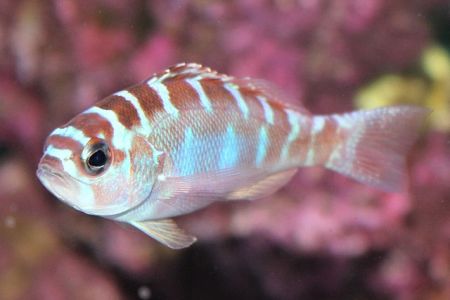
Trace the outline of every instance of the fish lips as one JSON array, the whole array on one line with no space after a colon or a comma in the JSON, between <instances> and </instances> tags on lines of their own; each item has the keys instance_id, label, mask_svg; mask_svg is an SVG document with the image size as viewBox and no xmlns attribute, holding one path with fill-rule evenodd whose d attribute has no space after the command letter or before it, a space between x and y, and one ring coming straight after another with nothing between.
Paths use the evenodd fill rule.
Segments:
<instances>
[{"instance_id":1,"label":"fish lips","mask_svg":"<svg viewBox=\"0 0 450 300\"><path fill-rule=\"evenodd\" d=\"M40 181L45 187L48 190L59 199L62 201L78 210L82 210L80 208L75 206L72 202L68 201L64 195L70 195L76 188L73 181L69 180L64 174L58 171L57 167L57 163L52 162L55 160L47 159L43 158L39 164L36 173L37 176Z\"/></svg>"}]
</instances>

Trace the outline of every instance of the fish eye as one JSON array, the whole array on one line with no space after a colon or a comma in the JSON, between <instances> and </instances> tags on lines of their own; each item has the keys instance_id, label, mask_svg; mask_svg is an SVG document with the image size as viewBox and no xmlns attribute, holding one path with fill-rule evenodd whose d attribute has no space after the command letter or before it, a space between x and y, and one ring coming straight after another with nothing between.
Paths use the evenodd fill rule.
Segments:
<instances>
[{"instance_id":1,"label":"fish eye","mask_svg":"<svg viewBox=\"0 0 450 300\"><path fill-rule=\"evenodd\" d=\"M89 143L84 152L85 152L83 156L84 158L83 160L87 171L92 174L97 175L101 174L107 167L109 165L111 157L109 149L106 143L102 141L91 143Z\"/></svg>"}]
</instances>

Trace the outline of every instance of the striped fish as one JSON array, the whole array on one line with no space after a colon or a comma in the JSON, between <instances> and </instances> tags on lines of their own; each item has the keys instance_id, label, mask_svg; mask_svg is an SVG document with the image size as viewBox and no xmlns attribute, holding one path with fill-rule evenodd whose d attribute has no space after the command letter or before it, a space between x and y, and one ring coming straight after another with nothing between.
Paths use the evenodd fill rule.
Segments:
<instances>
[{"instance_id":1,"label":"striped fish","mask_svg":"<svg viewBox=\"0 0 450 300\"><path fill-rule=\"evenodd\" d=\"M330 115L313 115L289 101L286 96L268 83L260 80L240 79L218 73L197 64L190 63L177 65L138 84L107 97L52 132L47 139L37 173L44 186L60 199L80 211L131 224L167 246L177 249L191 245L197 239L178 227L172 218L198 210L216 201L250 199L257 199L271 194L288 182L301 166L323 166L367 184L389 191L400 191L405 185L404 157L416 138L419 127L427 113L426 109L410 106L400 106Z\"/></svg>"}]
</instances>

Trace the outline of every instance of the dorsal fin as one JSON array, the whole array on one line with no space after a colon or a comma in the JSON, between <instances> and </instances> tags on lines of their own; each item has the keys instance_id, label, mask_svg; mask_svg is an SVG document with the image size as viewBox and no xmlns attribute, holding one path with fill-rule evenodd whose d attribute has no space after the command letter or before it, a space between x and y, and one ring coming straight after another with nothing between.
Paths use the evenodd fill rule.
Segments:
<instances>
[{"instance_id":1,"label":"dorsal fin","mask_svg":"<svg viewBox=\"0 0 450 300\"><path fill-rule=\"evenodd\" d=\"M304 114L310 114L306 109L301 106L301 103L280 88L269 82L261 79L243 78L237 78L224 74L218 72L209 68L196 63L180 63L170 67L162 72L155 74L146 80L147 84L160 83L164 83L172 80L195 79L212 79L219 80L222 82L230 82L236 85L239 89L244 90L264 96L268 101L279 103L286 107L300 112Z\"/></svg>"},{"instance_id":2,"label":"dorsal fin","mask_svg":"<svg viewBox=\"0 0 450 300\"><path fill-rule=\"evenodd\" d=\"M173 66L160 73L155 74L146 80L150 84L154 82L166 82L171 80L186 79L190 78L205 79L203 78L215 79L223 81L229 81L233 79L233 77L223 74L217 72L209 68L196 63L180 63Z\"/></svg>"},{"instance_id":3,"label":"dorsal fin","mask_svg":"<svg viewBox=\"0 0 450 300\"><path fill-rule=\"evenodd\" d=\"M292 96L287 92L282 90L281 88L270 82L263 79L255 79L246 77L239 79L233 79L233 83L237 84L242 89L248 89L252 91L262 95L270 101L282 104L284 106L300 112L304 114L310 115L311 113L306 109L302 105L297 99Z\"/></svg>"}]
</instances>

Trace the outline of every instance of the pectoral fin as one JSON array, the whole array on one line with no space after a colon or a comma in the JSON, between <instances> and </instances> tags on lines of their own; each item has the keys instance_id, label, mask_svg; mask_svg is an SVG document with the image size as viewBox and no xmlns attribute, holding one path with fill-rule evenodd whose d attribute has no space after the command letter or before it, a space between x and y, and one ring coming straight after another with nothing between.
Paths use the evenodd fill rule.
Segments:
<instances>
[{"instance_id":1,"label":"pectoral fin","mask_svg":"<svg viewBox=\"0 0 450 300\"><path fill-rule=\"evenodd\" d=\"M163 244L173 249L180 249L185 248L189 246L194 243L197 239L193 236L188 234L182 229L171 219L165 219L161 220L157 220L136 222L128 222L151 237L157 240Z\"/></svg>"},{"instance_id":2,"label":"pectoral fin","mask_svg":"<svg viewBox=\"0 0 450 300\"><path fill-rule=\"evenodd\" d=\"M239 189L231 193L227 197L227 199L232 200L239 200L244 199L251 200L264 197L269 195L275 192L290 181L297 171L297 169L289 169L291 170L284 171L274 174L259 181L248 186Z\"/></svg>"}]
</instances>

